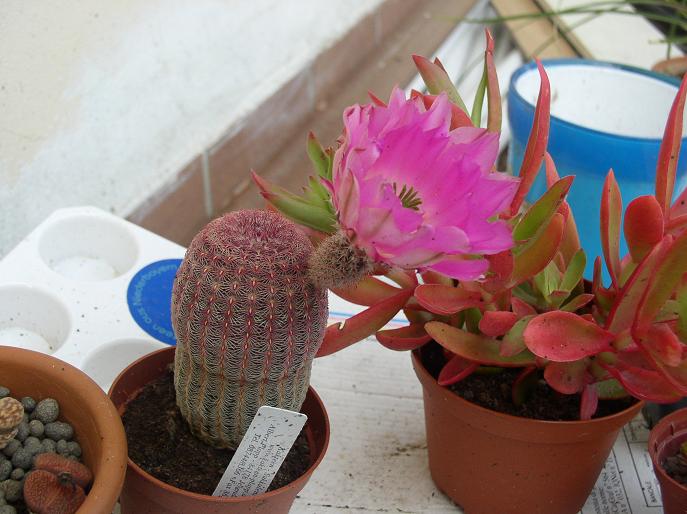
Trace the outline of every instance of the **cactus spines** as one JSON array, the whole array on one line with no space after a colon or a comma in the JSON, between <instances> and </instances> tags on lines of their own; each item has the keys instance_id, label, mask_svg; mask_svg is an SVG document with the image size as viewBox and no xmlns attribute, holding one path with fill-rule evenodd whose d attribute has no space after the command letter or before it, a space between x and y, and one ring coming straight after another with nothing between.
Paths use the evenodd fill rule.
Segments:
<instances>
[{"instance_id":1,"label":"cactus spines","mask_svg":"<svg viewBox=\"0 0 687 514\"><path fill-rule=\"evenodd\" d=\"M372 274L374 267L374 263L364 251L355 247L344 232L339 231L324 240L315 250L309 262L310 266L309 274L311 279L317 286L325 288L345 288L355 285L363 277Z\"/></svg>"},{"instance_id":2,"label":"cactus spines","mask_svg":"<svg viewBox=\"0 0 687 514\"><path fill-rule=\"evenodd\" d=\"M13 398L8 396L0 399L0 449L3 449L8 443L17 433L17 429L23 420L24 410L22 403Z\"/></svg>"},{"instance_id":3,"label":"cactus spines","mask_svg":"<svg viewBox=\"0 0 687 514\"><path fill-rule=\"evenodd\" d=\"M328 312L326 290L318 288L308 279L308 261L313 249L309 240L295 225L278 214L267 211L235 211L212 221L193 240L180 267L174 284L172 300L172 319L177 341L174 378L178 406L194 434L202 440L216 447L236 448L260 406L267 405L298 410L301 406L308 388L312 361L323 339Z\"/></svg>"}]
</instances>

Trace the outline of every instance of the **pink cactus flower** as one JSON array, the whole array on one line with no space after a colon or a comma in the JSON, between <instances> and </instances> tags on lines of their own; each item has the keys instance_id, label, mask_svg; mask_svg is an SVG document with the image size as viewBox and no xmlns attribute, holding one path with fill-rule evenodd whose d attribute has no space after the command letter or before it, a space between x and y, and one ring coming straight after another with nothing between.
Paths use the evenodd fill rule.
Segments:
<instances>
[{"instance_id":1,"label":"pink cactus flower","mask_svg":"<svg viewBox=\"0 0 687 514\"><path fill-rule=\"evenodd\" d=\"M480 256L498 253L512 247L513 241L509 226L495 217L511 203L518 185L517 178L492 171L498 152L498 134L474 127L461 127L451 130L451 104L444 93L427 109L420 98L408 100L400 89L394 88L388 105L354 105L345 110L343 141L334 158L332 194L340 225L354 245L365 252L372 260L407 269L430 269L460 280L472 280L484 275L489 263Z\"/></svg>"}]
</instances>

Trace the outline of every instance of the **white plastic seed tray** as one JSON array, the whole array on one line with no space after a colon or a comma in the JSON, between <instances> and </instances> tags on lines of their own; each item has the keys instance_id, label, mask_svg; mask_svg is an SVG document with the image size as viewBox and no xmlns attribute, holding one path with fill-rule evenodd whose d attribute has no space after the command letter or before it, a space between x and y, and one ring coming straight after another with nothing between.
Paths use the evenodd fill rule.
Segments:
<instances>
[{"instance_id":1,"label":"white plastic seed tray","mask_svg":"<svg viewBox=\"0 0 687 514\"><path fill-rule=\"evenodd\" d=\"M111 214L93 207L58 209L33 231L0 262L0 344L15 346L50 354L82 369L106 390L119 372L131 362L149 352L166 346L170 341L170 327L157 326L154 317L145 309L162 310L169 298L157 298L161 305L151 307L138 305L141 289L162 272L173 273L177 260L183 258L184 248ZM147 275L138 272L155 262ZM134 317L132 309L139 311Z\"/></svg>"}]
</instances>

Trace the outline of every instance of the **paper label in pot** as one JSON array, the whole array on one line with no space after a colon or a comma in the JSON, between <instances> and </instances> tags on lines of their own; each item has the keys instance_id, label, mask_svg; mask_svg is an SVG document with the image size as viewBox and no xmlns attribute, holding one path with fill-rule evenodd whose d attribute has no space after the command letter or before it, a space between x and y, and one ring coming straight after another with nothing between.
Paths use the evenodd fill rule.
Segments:
<instances>
[{"instance_id":1,"label":"paper label in pot","mask_svg":"<svg viewBox=\"0 0 687 514\"><path fill-rule=\"evenodd\" d=\"M258 411L215 490L212 496L251 496L266 492L281 465L302 429L307 419L306 414L263 405Z\"/></svg>"}]
</instances>

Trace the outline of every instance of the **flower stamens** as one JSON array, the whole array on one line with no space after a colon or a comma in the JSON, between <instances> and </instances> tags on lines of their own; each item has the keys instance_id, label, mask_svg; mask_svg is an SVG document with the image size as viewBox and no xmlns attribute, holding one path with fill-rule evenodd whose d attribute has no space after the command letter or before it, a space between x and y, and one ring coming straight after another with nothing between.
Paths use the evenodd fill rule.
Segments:
<instances>
[{"instance_id":1,"label":"flower stamens","mask_svg":"<svg viewBox=\"0 0 687 514\"><path fill-rule=\"evenodd\" d=\"M409 209L418 211L422 201L419 197L418 193L412 186L410 187L403 185L399 194L397 183L393 183L393 188L394 192L399 198L403 206L404 207Z\"/></svg>"}]
</instances>

